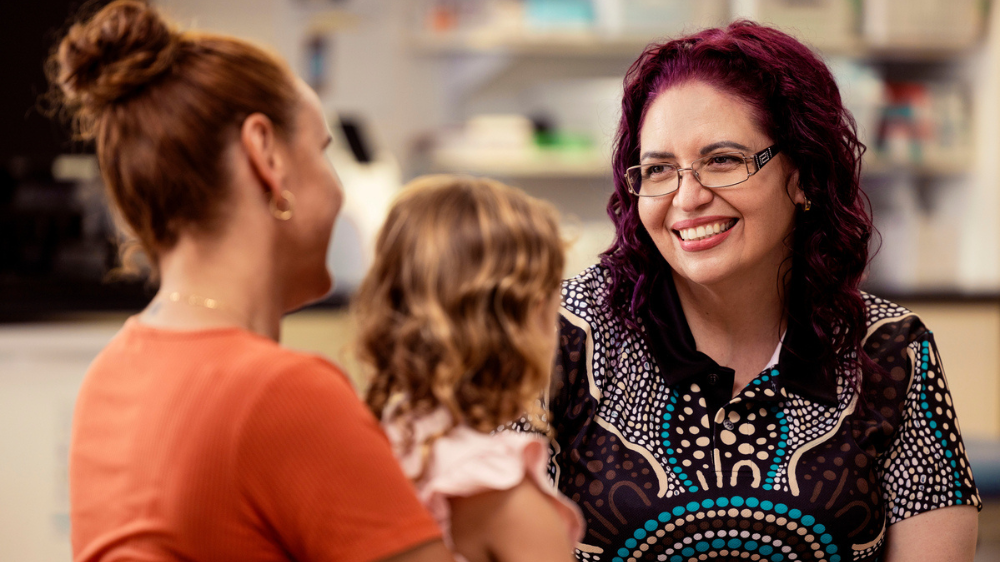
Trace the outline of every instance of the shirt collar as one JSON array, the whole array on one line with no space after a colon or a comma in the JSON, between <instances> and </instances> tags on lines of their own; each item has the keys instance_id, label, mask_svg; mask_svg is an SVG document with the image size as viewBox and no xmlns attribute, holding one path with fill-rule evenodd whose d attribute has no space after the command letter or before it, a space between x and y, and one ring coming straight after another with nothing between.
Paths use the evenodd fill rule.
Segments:
<instances>
[{"instance_id":1,"label":"shirt collar","mask_svg":"<svg viewBox=\"0 0 1000 562\"><path fill-rule=\"evenodd\" d=\"M698 349L683 312L672 276L668 270L654 281L646 310L640 315L643 337L667 385L675 385L700 374L731 370L718 364ZM797 305L794 298L790 310L787 330L767 367L772 369L776 362L779 374L776 378L778 384L795 393L819 402L837 405L838 397L836 382L825 375L815 360L821 353L820 341L811 328L799 319L806 318L804 302ZM658 312L656 319L649 313L650 309Z\"/></svg>"}]
</instances>

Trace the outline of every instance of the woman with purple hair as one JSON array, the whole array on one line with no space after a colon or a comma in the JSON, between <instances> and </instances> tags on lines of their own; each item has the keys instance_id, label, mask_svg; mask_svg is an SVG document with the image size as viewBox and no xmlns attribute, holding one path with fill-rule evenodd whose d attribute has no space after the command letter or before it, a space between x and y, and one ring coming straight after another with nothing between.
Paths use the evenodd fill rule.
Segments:
<instances>
[{"instance_id":1,"label":"woman with purple hair","mask_svg":"<svg viewBox=\"0 0 1000 562\"><path fill-rule=\"evenodd\" d=\"M973 560L979 499L932 334L912 312L857 289L867 264L872 222L860 184L862 145L829 70L814 53L786 34L753 23L739 22L647 48L627 73L614 157L615 190L607 209L616 226L616 239L597 264L564 284L561 339L550 406L556 439L551 471L560 489L582 507L589 529L577 552L579 559L606 562L653 560L672 562L707 559L864 561Z\"/></svg>"}]
</instances>

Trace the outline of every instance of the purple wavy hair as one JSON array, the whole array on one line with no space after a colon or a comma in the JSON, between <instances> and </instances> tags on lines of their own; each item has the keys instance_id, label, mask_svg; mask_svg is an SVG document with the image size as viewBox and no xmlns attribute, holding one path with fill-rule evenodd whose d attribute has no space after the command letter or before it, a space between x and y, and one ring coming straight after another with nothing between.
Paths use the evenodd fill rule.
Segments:
<instances>
[{"instance_id":1,"label":"purple wavy hair","mask_svg":"<svg viewBox=\"0 0 1000 562\"><path fill-rule=\"evenodd\" d=\"M663 90L689 80L699 80L743 99L753 110L758 123L781 148L782 153L799 172L800 185L813 207L808 213L797 212L792 242L792 265L788 282L786 310L796 310L794 303L806 303L796 321L813 329L822 352L809 360L818 361L824 373L830 374L845 357L856 363L848 371L852 383L859 384L861 379L853 379L859 367L863 376L878 368L861 349L866 330L865 308L858 287L868 262L868 243L873 231L868 199L860 188L861 157L866 148L857 138L855 120L844 107L836 84L827 66L801 42L778 30L746 21L737 21L722 29L709 29L686 37L647 47L625 75L621 115L613 155L614 190L607 207L616 228L615 241L600 259L611 275L611 293L606 305L633 328L638 329L635 319L647 304L646 296L656 281L671 271L638 218L636 198L627 191L626 168L638 164L640 130L648 106Z\"/></svg>"}]
</instances>

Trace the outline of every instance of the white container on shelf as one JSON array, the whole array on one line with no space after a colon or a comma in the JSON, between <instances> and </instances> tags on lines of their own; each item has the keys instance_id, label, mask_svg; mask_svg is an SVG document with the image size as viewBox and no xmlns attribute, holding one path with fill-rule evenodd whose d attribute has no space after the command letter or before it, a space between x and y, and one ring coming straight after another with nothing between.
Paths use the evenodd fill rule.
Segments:
<instances>
[{"instance_id":1,"label":"white container on shelf","mask_svg":"<svg viewBox=\"0 0 1000 562\"><path fill-rule=\"evenodd\" d=\"M871 46L886 47L954 48L974 45L978 41L982 27L982 16L979 0L862 0L863 37Z\"/></svg>"},{"instance_id":2,"label":"white container on shelf","mask_svg":"<svg viewBox=\"0 0 1000 562\"><path fill-rule=\"evenodd\" d=\"M822 49L843 50L855 46L857 42L857 15L851 3L847 0L731 0L732 18L745 18L776 27L792 35L813 47Z\"/></svg>"},{"instance_id":3,"label":"white container on shelf","mask_svg":"<svg viewBox=\"0 0 1000 562\"><path fill-rule=\"evenodd\" d=\"M640 36L653 38L668 37L695 31L701 28L725 25L729 14L728 0L594 0L597 29L614 36Z\"/></svg>"}]
</instances>

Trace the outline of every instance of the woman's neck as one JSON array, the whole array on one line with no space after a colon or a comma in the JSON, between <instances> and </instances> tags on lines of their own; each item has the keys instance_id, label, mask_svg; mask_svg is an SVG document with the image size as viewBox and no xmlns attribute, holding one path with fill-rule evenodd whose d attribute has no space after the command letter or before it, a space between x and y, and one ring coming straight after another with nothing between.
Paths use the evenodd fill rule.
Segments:
<instances>
[{"instance_id":1,"label":"woman's neck","mask_svg":"<svg viewBox=\"0 0 1000 562\"><path fill-rule=\"evenodd\" d=\"M674 274L674 281L684 314L698 349L720 364L736 370L734 394L756 376L766 365L779 342L787 323L784 301L785 288L778 284L779 274L750 276L716 286L707 286L693 283Z\"/></svg>"},{"instance_id":2,"label":"woman's neck","mask_svg":"<svg viewBox=\"0 0 1000 562\"><path fill-rule=\"evenodd\" d=\"M244 233L213 237L183 234L174 247L160 255L159 266L161 283L157 295L139 318L144 323L165 328L193 330L229 326L238 326L277 341L280 335L280 321L283 314L282 291L271 259L272 253L267 250L270 246L261 234Z\"/></svg>"}]
</instances>

